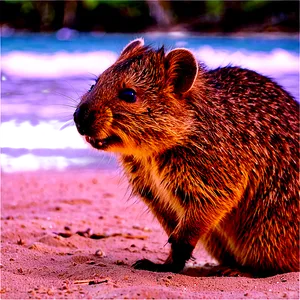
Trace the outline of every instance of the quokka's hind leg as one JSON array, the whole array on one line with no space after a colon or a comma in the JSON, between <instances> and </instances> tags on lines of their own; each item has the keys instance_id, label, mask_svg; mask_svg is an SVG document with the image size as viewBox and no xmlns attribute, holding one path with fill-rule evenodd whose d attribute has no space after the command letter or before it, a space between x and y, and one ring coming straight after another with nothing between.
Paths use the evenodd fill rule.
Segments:
<instances>
[{"instance_id":1,"label":"quokka's hind leg","mask_svg":"<svg viewBox=\"0 0 300 300\"><path fill-rule=\"evenodd\" d=\"M237 263L234 256L227 245L227 241L221 238L216 230L208 233L206 237L203 241L205 247L209 254L219 262L219 265L206 267L199 270L199 276L219 276L238 277L240 276L253 277L251 273L245 268L244 268Z\"/></svg>"},{"instance_id":2,"label":"quokka's hind leg","mask_svg":"<svg viewBox=\"0 0 300 300\"><path fill-rule=\"evenodd\" d=\"M220 263L220 267L214 267L208 272L207 276L238 276L265 277L287 272L299 271L299 232L298 223L292 224L288 219L281 219L276 215L279 211L273 211L269 218L261 218L258 222L254 223L252 219L248 220L253 226L249 226L244 218L244 223L235 226L245 235L237 234L229 238L215 230L210 232L203 241L203 243L208 252ZM223 224L225 229L231 224ZM235 254L230 250L234 248ZM292 210L291 214L295 213Z\"/></svg>"},{"instance_id":3,"label":"quokka's hind leg","mask_svg":"<svg viewBox=\"0 0 300 300\"><path fill-rule=\"evenodd\" d=\"M231 252L226 244L226 240L225 242L220 236L216 230L214 230L209 232L203 240L203 242L204 246L210 255L214 258L222 265L234 266L236 265L236 261L233 254Z\"/></svg>"}]
</instances>

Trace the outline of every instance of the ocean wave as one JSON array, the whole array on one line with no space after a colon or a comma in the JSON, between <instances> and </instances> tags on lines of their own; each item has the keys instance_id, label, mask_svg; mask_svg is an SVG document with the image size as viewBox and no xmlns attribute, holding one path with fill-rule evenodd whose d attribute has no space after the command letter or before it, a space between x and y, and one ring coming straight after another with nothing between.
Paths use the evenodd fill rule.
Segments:
<instances>
[{"instance_id":1,"label":"ocean wave","mask_svg":"<svg viewBox=\"0 0 300 300\"><path fill-rule=\"evenodd\" d=\"M16 76L26 78L55 78L68 77L85 76L88 74L100 74L117 59L118 54L111 51L103 51L79 53L57 52L53 54L43 54L28 52L13 51L7 54L2 55L2 73L11 76ZM269 75L287 73L299 73L299 56L294 53L278 48L267 53L242 50L240 51L234 51L215 49L209 46L204 46L197 49L192 49L199 60L203 62L210 68L215 68L220 66L235 65L255 70L264 74Z\"/></svg>"},{"instance_id":2,"label":"ocean wave","mask_svg":"<svg viewBox=\"0 0 300 300\"><path fill-rule=\"evenodd\" d=\"M103 51L80 53L76 53L58 52L54 54L44 54L28 52L13 51L2 56L2 72L9 76L16 76L26 78L52 78L71 77L75 77L90 74L100 74L114 62L117 58L117 54L109 51Z\"/></svg>"},{"instance_id":3,"label":"ocean wave","mask_svg":"<svg viewBox=\"0 0 300 300\"><path fill-rule=\"evenodd\" d=\"M279 48L275 49L268 53L264 52L260 52L240 51L231 52L227 50L215 50L209 46L205 46L195 51L196 55L199 60L204 62L209 68L216 68L220 66L223 67L229 65L234 65L242 67L251 69L261 73L270 75L280 73L299 73L299 56Z\"/></svg>"}]
</instances>

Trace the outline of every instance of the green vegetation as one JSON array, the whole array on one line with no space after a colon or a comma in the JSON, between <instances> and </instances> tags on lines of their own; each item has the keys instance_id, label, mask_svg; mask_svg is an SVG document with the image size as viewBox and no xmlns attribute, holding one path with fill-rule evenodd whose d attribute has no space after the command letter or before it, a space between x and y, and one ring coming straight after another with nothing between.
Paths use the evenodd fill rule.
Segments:
<instances>
[{"instance_id":1,"label":"green vegetation","mask_svg":"<svg viewBox=\"0 0 300 300\"><path fill-rule=\"evenodd\" d=\"M21 30L42 31L55 31L63 27L67 27L81 31L130 32L136 32L150 30L171 30L174 26L178 29L196 31L224 32L249 31L259 32L264 31L276 31L299 32L299 1L279 1L259 0L237 1L214 0L198 1L175 1L143 0L139 1L111 0L35 1L8 0L0 0L0 24Z\"/></svg>"},{"instance_id":2,"label":"green vegetation","mask_svg":"<svg viewBox=\"0 0 300 300\"><path fill-rule=\"evenodd\" d=\"M220 0L215 0L217 1L207 1L205 2L206 4L207 13L210 15L217 17L219 17L223 14L224 8L224 1Z\"/></svg>"}]
</instances>

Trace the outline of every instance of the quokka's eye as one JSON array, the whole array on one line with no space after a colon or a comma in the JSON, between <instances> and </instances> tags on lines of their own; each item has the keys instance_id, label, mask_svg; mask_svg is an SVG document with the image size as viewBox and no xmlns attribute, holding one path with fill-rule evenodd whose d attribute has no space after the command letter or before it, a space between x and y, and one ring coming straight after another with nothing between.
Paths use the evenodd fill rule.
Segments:
<instances>
[{"instance_id":1,"label":"quokka's eye","mask_svg":"<svg viewBox=\"0 0 300 300\"><path fill-rule=\"evenodd\" d=\"M125 89L124 89L120 91L118 96L120 99L126 101L124 102L132 103L136 102L136 92L132 89L127 88Z\"/></svg>"}]
</instances>

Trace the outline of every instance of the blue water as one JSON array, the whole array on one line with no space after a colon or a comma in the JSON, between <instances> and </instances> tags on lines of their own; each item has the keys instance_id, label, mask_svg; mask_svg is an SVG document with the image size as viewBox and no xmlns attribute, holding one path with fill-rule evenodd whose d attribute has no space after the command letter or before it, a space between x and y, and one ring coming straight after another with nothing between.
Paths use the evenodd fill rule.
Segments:
<instances>
[{"instance_id":1,"label":"blue water","mask_svg":"<svg viewBox=\"0 0 300 300\"><path fill-rule=\"evenodd\" d=\"M112 155L90 149L78 134L74 126L59 130L71 118L81 95L93 84L93 79L112 63L120 52L129 41L141 36L140 34L81 34L74 32L64 32L57 34L17 34L1 38L2 45L1 96L1 166L3 171L33 170L42 169L63 169L72 167L117 168L116 159ZM248 67L273 78L299 101L299 41L297 37L284 37L278 38L273 36L255 37L229 37L177 34L144 34L145 43L158 47L165 45L166 49L171 49L177 47L186 47L192 50L198 58L206 63L210 68L230 63Z\"/></svg>"},{"instance_id":2,"label":"blue water","mask_svg":"<svg viewBox=\"0 0 300 300\"><path fill-rule=\"evenodd\" d=\"M22 51L32 51L42 53L54 53L59 51L74 52L83 52L103 50L103 49L118 52L130 41L136 38L143 36L147 44L163 45L167 45L167 47L174 48L179 41L186 41L186 47L195 48L204 45L209 45L216 49L226 49L230 50L245 49L249 51L256 51L269 52L276 48L281 48L296 54L299 54L299 40L297 36L289 37L285 37L277 38L273 36L255 37L225 37L213 36L183 35L149 34L99 34L77 33L68 40L59 40L56 34L19 34L7 37L2 37L2 54L17 50Z\"/></svg>"}]
</instances>

